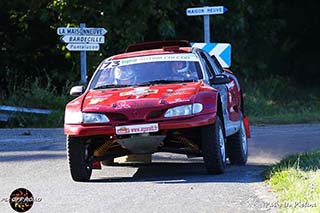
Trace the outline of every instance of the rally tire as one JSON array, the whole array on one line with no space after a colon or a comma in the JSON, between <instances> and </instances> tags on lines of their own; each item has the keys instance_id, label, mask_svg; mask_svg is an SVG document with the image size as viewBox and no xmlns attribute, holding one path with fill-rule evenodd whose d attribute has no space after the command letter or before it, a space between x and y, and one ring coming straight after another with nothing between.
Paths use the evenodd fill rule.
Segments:
<instances>
[{"instance_id":1,"label":"rally tire","mask_svg":"<svg viewBox=\"0 0 320 213\"><path fill-rule=\"evenodd\" d=\"M227 138L227 148L228 156L229 160L232 165L244 165L247 163L248 155L248 144L245 127L242 115L241 117L240 128L238 132L228 137Z\"/></svg>"},{"instance_id":2,"label":"rally tire","mask_svg":"<svg viewBox=\"0 0 320 213\"><path fill-rule=\"evenodd\" d=\"M225 140L222 127L222 124L219 118L218 116L214 125L203 126L201 129L201 144L204 163L209 174L220 174L224 172L226 165L226 159Z\"/></svg>"},{"instance_id":3,"label":"rally tire","mask_svg":"<svg viewBox=\"0 0 320 213\"><path fill-rule=\"evenodd\" d=\"M83 182L89 181L92 173L92 165L90 161L89 160L91 154L89 148L89 146L83 138L79 137L73 137L67 136L67 151L70 170L72 178L74 181Z\"/></svg>"}]
</instances>

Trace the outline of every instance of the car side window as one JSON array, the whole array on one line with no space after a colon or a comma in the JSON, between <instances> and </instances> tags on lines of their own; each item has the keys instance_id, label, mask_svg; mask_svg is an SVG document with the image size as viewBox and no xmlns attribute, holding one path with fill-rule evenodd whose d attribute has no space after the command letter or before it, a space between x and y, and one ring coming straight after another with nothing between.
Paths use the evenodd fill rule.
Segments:
<instances>
[{"instance_id":1,"label":"car side window","mask_svg":"<svg viewBox=\"0 0 320 213\"><path fill-rule=\"evenodd\" d=\"M211 66L213 71L214 71L214 74L217 74L215 75L223 73L223 69L222 67L214 55L210 56L207 52L204 52L204 56L205 55L208 62Z\"/></svg>"},{"instance_id":2,"label":"car side window","mask_svg":"<svg viewBox=\"0 0 320 213\"><path fill-rule=\"evenodd\" d=\"M209 78L210 79L212 79L214 77L215 73L213 68L206 55L205 56L205 52L201 51L200 54L200 56L204 59L205 65L206 66Z\"/></svg>"},{"instance_id":3,"label":"car side window","mask_svg":"<svg viewBox=\"0 0 320 213\"><path fill-rule=\"evenodd\" d=\"M210 61L214 64L211 64L215 67L213 68L219 72L217 73L221 73L220 74L224 72L223 68L220 63L214 55L210 56L211 60Z\"/></svg>"}]
</instances>

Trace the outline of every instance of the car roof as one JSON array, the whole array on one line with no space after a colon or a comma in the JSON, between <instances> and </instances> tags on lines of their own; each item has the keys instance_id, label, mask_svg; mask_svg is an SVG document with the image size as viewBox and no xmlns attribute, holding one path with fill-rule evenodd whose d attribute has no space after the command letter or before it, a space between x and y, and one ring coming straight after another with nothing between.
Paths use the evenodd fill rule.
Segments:
<instances>
[{"instance_id":1,"label":"car roof","mask_svg":"<svg viewBox=\"0 0 320 213\"><path fill-rule=\"evenodd\" d=\"M109 60L117 60L127 58L145 56L153 55L166 54L188 53L192 52L191 46L189 41L185 40L165 40L161 41L155 41L147 42L132 44L127 47L125 51L125 53L115 55L110 57Z\"/></svg>"},{"instance_id":2,"label":"car roof","mask_svg":"<svg viewBox=\"0 0 320 213\"><path fill-rule=\"evenodd\" d=\"M134 57L147 56L151 55L168 54L173 54L186 53L190 53L191 51L191 47L186 47L168 46L170 47L165 47L161 49L159 49L145 50L132 52L119 54L113 56L109 58L112 60L116 60Z\"/></svg>"},{"instance_id":3,"label":"car roof","mask_svg":"<svg viewBox=\"0 0 320 213\"><path fill-rule=\"evenodd\" d=\"M159 49L165 47L172 46L187 47L191 47L190 42L186 40L164 40L160 41L153 41L138 43L129 45L126 49L125 52L133 52L137 51L155 49Z\"/></svg>"}]
</instances>

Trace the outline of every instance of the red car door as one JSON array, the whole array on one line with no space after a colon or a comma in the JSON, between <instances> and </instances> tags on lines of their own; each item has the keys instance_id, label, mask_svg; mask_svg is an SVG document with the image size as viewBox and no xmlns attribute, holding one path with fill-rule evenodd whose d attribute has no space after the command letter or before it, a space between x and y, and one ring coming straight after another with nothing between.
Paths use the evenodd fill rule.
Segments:
<instances>
[{"instance_id":1,"label":"red car door","mask_svg":"<svg viewBox=\"0 0 320 213\"><path fill-rule=\"evenodd\" d=\"M226 84L228 92L228 103L227 101L228 106L227 106L229 113L229 119L232 121L237 121L240 119L241 113L241 96L240 87L236 77L229 71L224 71L224 74L228 76L232 80L227 84Z\"/></svg>"},{"instance_id":2,"label":"red car door","mask_svg":"<svg viewBox=\"0 0 320 213\"><path fill-rule=\"evenodd\" d=\"M224 70L218 61L215 57L216 56L211 56L207 53L205 51L204 55L207 57L208 64L213 75L224 74L228 76L231 80L230 82L224 85L226 88L227 101L226 102L228 114L228 120L231 121L239 121L241 114L240 115L241 104L240 87L238 82L236 76L232 74L232 72L228 70Z\"/></svg>"}]
</instances>

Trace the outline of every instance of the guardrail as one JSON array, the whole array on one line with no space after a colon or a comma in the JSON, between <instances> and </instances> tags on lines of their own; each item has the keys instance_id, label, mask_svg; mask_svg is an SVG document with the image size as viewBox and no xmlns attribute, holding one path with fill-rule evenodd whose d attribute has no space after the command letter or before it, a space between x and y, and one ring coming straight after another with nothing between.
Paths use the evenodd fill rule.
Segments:
<instances>
[{"instance_id":1,"label":"guardrail","mask_svg":"<svg viewBox=\"0 0 320 213\"><path fill-rule=\"evenodd\" d=\"M10 119L9 118L15 117L15 113L26 113L43 114L49 114L54 110L38 109L34 108L16 107L12 106L0 105L0 121L6 122Z\"/></svg>"}]
</instances>

